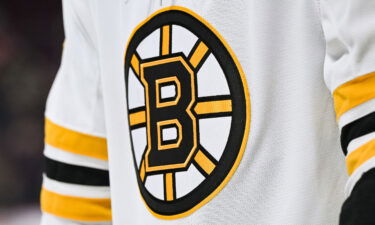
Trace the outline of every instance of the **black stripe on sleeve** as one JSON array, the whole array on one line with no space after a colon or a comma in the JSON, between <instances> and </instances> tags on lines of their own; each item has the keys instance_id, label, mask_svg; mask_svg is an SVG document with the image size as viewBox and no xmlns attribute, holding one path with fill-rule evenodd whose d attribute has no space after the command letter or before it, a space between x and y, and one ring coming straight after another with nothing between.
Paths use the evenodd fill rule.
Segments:
<instances>
[{"instance_id":1,"label":"black stripe on sleeve","mask_svg":"<svg viewBox=\"0 0 375 225\"><path fill-rule=\"evenodd\" d=\"M339 225L374 225L375 223L375 176L375 170L374 168L363 174L361 178L357 183L353 189L350 196L348 198L344 203L341 210L340 219Z\"/></svg>"},{"instance_id":2,"label":"black stripe on sleeve","mask_svg":"<svg viewBox=\"0 0 375 225\"><path fill-rule=\"evenodd\" d=\"M85 167L68 164L61 162L45 157L45 172L48 178L59 181L67 183L78 184L82 185L103 186L109 186L109 175L108 171L104 170Z\"/></svg>"},{"instance_id":3,"label":"black stripe on sleeve","mask_svg":"<svg viewBox=\"0 0 375 225\"><path fill-rule=\"evenodd\" d=\"M349 144L352 140L372 132L375 132L375 112L373 112L369 114L350 123L346 125L342 128L341 137L341 145L345 155L347 154L347 148Z\"/></svg>"}]
</instances>

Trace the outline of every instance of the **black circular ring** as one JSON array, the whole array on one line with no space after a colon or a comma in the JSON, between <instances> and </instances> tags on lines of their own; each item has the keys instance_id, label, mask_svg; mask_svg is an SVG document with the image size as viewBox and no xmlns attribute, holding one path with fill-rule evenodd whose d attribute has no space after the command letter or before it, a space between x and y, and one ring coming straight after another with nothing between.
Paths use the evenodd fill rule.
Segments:
<instances>
[{"instance_id":1,"label":"black circular ring","mask_svg":"<svg viewBox=\"0 0 375 225\"><path fill-rule=\"evenodd\" d=\"M188 212L217 190L229 173L234 165L240 152L243 142L247 140L246 131L249 121L247 111L249 106L246 89L241 73L240 69L227 48L212 30L194 16L185 11L174 9L163 11L155 15L136 30L128 45L125 56L125 72L126 90L128 90L128 82L131 58L141 41L157 29L165 25L178 25L184 27L195 35L208 46L211 52L215 56L225 75L229 87L232 104L232 118L230 131L227 143L218 164L214 170L203 182L187 195L172 201L165 201L155 198L145 187L139 175L133 144L132 137L131 137L134 162L140 191L143 198L149 209L156 214L162 216L173 216Z\"/></svg>"}]
</instances>

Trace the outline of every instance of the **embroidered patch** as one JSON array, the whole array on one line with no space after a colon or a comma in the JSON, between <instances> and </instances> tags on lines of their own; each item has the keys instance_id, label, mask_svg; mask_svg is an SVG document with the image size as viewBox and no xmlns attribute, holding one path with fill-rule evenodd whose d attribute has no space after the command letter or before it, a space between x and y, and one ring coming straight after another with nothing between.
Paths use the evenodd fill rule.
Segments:
<instances>
[{"instance_id":1,"label":"embroidered patch","mask_svg":"<svg viewBox=\"0 0 375 225\"><path fill-rule=\"evenodd\" d=\"M209 201L223 188L235 171L242 157L247 141L250 122L250 103L245 76L238 61L229 46L216 30L203 19L188 9L180 7L169 7L153 14L135 29L129 41L125 56L125 76L128 107L128 115L134 163L141 195L148 209L158 218L173 219L188 215Z\"/></svg>"}]
</instances>

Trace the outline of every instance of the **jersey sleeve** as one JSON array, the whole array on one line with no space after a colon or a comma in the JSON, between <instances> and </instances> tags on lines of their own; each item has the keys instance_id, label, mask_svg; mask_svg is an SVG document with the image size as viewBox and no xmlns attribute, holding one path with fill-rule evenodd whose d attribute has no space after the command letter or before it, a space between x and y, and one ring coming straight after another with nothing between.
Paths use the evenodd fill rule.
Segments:
<instances>
[{"instance_id":1,"label":"jersey sleeve","mask_svg":"<svg viewBox=\"0 0 375 225\"><path fill-rule=\"evenodd\" d=\"M346 186L346 193L348 197L342 208L340 224L369 224L364 222L371 216L373 225L375 220L375 196L373 192L375 188L375 176L373 175L375 166L375 1L367 0L320 0L321 17L326 44L325 71L325 81L333 96L337 122L341 131L341 144L345 157L349 179Z\"/></svg>"},{"instance_id":2,"label":"jersey sleeve","mask_svg":"<svg viewBox=\"0 0 375 225\"><path fill-rule=\"evenodd\" d=\"M45 147L44 151L45 165L41 195L42 225L111 224L111 205L109 183L108 160L104 118L104 111L98 62L98 57L95 30L92 18L92 7L89 0L63 0L63 9L65 36L66 36L61 65L49 94L45 114Z\"/></svg>"}]
</instances>

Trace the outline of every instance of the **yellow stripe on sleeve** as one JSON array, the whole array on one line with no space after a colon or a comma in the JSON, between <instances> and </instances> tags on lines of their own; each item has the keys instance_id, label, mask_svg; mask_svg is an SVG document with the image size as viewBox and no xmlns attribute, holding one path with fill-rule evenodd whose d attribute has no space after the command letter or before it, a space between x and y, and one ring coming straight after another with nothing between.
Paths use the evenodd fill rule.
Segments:
<instances>
[{"instance_id":1,"label":"yellow stripe on sleeve","mask_svg":"<svg viewBox=\"0 0 375 225\"><path fill-rule=\"evenodd\" d=\"M336 111L336 117L337 119L343 114L349 110L371 99L375 98L375 72L365 75L361 76L346 83L340 86L335 90L333 94L335 111Z\"/></svg>"},{"instance_id":2,"label":"yellow stripe on sleeve","mask_svg":"<svg viewBox=\"0 0 375 225\"><path fill-rule=\"evenodd\" d=\"M360 166L365 162L371 158L375 156L375 139L365 144L352 152L347 156L346 161L348 172L350 176L359 166Z\"/></svg>"},{"instance_id":3,"label":"yellow stripe on sleeve","mask_svg":"<svg viewBox=\"0 0 375 225\"><path fill-rule=\"evenodd\" d=\"M70 196L66 196L55 193L43 188L41 194L41 207L42 211L59 217L80 221L90 222L99 221L112 221L111 208L111 203L110 199L96 199L76 197Z\"/></svg>"},{"instance_id":4,"label":"yellow stripe on sleeve","mask_svg":"<svg viewBox=\"0 0 375 225\"><path fill-rule=\"evenodd\" d=\"M103 160L108 160L107 147L107 143L105 138L98 137L90 135L77 132L60 126L54 123L46 118L45 123L45 141L47 144L60 149L66 151L77 154L91 157Z\"/></svg>"}]
</instances>

